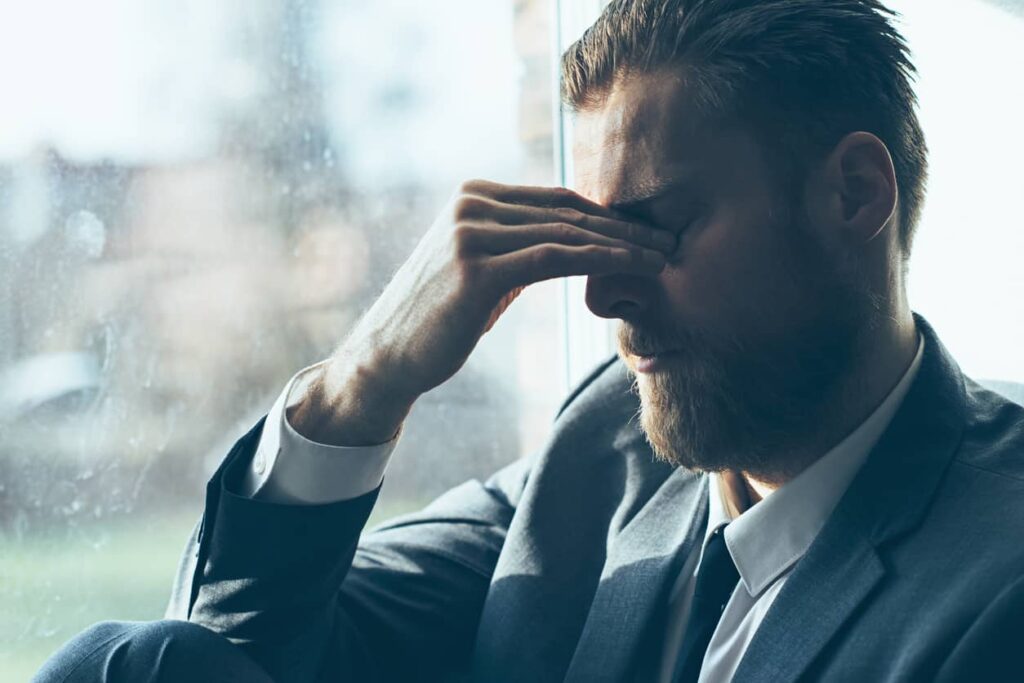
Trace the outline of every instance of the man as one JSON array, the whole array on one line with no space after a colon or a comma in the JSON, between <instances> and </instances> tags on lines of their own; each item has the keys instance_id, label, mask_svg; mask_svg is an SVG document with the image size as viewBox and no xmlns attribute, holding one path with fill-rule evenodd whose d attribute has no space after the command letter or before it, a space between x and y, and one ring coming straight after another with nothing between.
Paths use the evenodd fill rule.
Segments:
<instances>
[{"instance_id":1,"label":"man","mask_svg":"<svg viewBox=\"0 0 1024 683\"><path fill-rule=\"evenodd\" d=\"M876 0L616 0L563 58L563 95L577 115L577 192L470 181L462 187L390 285L330 359L299 374L264 420L238 442L209 485L204 518L183 557L167 622L98 625L71 642L45 666L38 680L439 681L899 681L1020 680L1015 649L1024 618L1024 409L964 378L927 322L911 313L905 292L906 266L924 193L927 154L910 83L913 70L904 42ZM546 449L479 482L460 485L424 509L359 537L379 490L388 456L415 399L455 374L479 340L522 288L542 279L587 274L587 304L596 315L620 319L619 356L597 369L565 403Z\"/></svg>"}]
</instances>

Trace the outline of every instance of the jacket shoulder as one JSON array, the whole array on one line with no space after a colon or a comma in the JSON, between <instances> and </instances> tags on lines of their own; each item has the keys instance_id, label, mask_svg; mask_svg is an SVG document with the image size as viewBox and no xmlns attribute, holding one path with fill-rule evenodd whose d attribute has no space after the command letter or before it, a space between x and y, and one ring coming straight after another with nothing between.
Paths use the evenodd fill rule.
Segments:
<instances>
[{"instance_id":1,"label":"jacket shoulder","mask_svg":"<svg viewBox=\"0 0 1024 683\"><path fill-rule=\"evenodd\" d=\"M615 385L629 380L626 376L625 368L621 361L615 354L600 363L582 380L572 389L556 413L556 418L561 416L582 394L587 393L593 394L602 392L610 384Z\"/></svg>"},{"instance_id":2,"label":"jacket shoulder","mask_svg":"<svg viewBox=\"0 0 1024 683\"><path fill-rule=\"evenodd\" d=\"M956 463L995 476L1024 484L1024 407L968 379L966 385L967 420L961 445L955 458ZM1019 503L1024 505L1024 496Z\"/></svg>"}]
</instances>

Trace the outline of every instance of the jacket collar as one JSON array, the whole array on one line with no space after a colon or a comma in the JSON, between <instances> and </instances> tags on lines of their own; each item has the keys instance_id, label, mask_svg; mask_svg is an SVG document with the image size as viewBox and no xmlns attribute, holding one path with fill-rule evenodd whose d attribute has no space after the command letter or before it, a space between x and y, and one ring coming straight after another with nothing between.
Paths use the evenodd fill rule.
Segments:
<instances>
[{"instance_id":1,"label":"jacket collar","mask_svg":"<svg viewBox=\"0 0 1024 683\"><path fill-rule=\"evenodd\" d=\"M919 525L959 444L966 419L966 395L963 375L932 329L922 317L915 315L917 326L926 343L920 369L896 415L802 560L798 563L758 629L733 679L734 683L760 683L797 679L886 573L878 549Z\"/></svg>"},{"instance_id":2,"label":"jacket collar","mask_svg":"<svg viewBox=\"0 0 1024 683\"><path fill-rule=\"evenodd\" d=\"M725 530L725 539L744 586L751 597L756 597L798 561L812 544L847 489L896 414L920 368L924 344L923 338L919 338L918 349L902 377L866 419L842 440L796 477L736 518ZM722 484L719 476L711 475L711 518L715 517L716 508L724 508L715 489Z\"/></svg>"}]
</instances>

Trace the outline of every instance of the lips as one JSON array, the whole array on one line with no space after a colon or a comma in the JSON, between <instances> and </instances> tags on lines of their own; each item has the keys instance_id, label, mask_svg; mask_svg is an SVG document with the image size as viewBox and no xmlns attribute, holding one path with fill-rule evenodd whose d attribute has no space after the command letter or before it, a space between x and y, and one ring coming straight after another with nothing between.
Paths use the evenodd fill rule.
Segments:
<instances>
[{"instance_id":1,"label":"lips","mask_svg":"<svg viewBox=\"0 0 1024 683\"><path fill-rule=\"evenodd\" d=\"M663 368L666 362L679 353L677 350L668 350L650 353L635 353L631 354L636 358L635 368L638 373L649 374L657 371Z\"/></svg>"}]
</instances>

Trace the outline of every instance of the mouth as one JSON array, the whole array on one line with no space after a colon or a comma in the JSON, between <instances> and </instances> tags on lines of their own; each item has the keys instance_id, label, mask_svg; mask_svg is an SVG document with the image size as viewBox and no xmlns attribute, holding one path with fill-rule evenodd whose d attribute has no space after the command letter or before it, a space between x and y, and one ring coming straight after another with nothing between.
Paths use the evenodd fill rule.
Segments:
<instances>
[{"instance_id":1,"label":"mouth","mask_svg":"<svg viewBox=\"0 0 1024 683\"><path fill-rule=\"evenodd\" d=\"M654 352L644 351L640 352L630 352L630 356L634 359L633 365L636 372L642 374L651 374L663 369L667 363L680 354L679 350L667 350Z\"/></svg>"}]
</instances>

